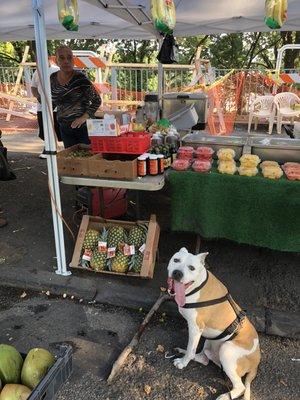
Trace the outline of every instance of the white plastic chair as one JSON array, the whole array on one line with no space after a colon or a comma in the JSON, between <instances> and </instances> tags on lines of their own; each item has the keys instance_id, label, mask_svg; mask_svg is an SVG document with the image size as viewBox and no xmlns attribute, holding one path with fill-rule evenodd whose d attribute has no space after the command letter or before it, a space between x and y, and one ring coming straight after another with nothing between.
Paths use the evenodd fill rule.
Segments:
<instances>
[{"instance_id":1,"label":"white plastic chair","mask_svg":"<svg viewBox=\"0 0 300 400\"><path fill-rule=\"evenodd\" d=\"M277 133L281 135L281 129L282 125L283 117L285 117L289 119L291 123L294 123L294 118L300 116L300 111L299 109L295 110L291 107L296 103L300 103L300 99L296 94L289 92L283 92L274 96L274 101L277 111Z\"/></svg>"},{"instance_id":2,"label":"white plastic chair","mask_svg":"<svg viewBox=\"0 0 300 400\"><path fill-rule=\"evenodd\" d=\"M257 126L259 119L269 119L269 134L273 133L272 132L274 121L275 116L273 107L274 103L274 96L270 95L263 95L265 96L260 96L256 98L250 107L248 125L248 133L250 133L252 121L254 117L254 129L257 130Z\"/></svg>"}]
</instances>

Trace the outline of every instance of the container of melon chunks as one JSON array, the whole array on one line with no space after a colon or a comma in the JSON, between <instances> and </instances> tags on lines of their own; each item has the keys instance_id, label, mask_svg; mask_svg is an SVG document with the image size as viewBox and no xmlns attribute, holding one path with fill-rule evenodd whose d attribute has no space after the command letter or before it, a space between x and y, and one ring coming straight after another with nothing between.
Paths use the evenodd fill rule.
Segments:
<instances>
[{"instance_id":1,"label":"container of melon chunks","mask_svg":"<svg viewBox=\"0 0 300 400\"><path fill-rule=\"evenodd\" d=\"M152 214L149 221L139 221L133 222L114 220L109 220L98 217L85 215L82 219L76 242L70 267L98 273L132 276L151 279L153 278L159 239L160 229L155 216Z\"/></svg>"}]
</instances>

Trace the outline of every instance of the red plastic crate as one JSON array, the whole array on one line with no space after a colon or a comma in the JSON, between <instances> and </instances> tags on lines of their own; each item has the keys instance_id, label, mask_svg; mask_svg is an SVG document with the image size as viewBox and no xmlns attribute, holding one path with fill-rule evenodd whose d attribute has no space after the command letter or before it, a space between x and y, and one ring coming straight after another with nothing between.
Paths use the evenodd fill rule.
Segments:
<instances>
[{"instance_id":1,"label":"red plastic crate","mask_svg":"<svg viewBox=\"0 0 300 400\"><path fill-rule=\"evenodd\" d=\"M150 147L151 135L145 132L128 132L116 137L106 136L90 136L91 146L93 153L111 153L134 154L141 154L147 151Z\"/></svg>"}]
</instances>

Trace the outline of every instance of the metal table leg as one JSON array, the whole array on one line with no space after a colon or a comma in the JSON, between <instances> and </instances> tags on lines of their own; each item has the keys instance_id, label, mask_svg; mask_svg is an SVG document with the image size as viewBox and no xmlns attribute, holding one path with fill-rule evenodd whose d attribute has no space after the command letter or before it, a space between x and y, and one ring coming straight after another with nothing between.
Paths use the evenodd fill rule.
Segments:
<instances>
[{"instance_id":1,"label":"metal table leg","mask_svg":"<svg viewBox=\"0 0 300 400\"><path fill-rule=\"evenodd\" d=\"M201 241L201 237L198 233L196 236L196 241L195 254L199 254L200 252Z\"/></svg>"}]
</instances>

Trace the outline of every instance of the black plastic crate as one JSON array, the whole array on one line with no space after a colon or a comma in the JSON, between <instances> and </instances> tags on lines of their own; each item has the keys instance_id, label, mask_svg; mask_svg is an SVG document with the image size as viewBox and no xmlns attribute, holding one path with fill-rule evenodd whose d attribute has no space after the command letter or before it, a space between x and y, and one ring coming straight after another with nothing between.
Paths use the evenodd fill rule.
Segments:
<instances>
[{"instance_id":1,"label":"black plastic crate","mask_svg":"<svg viewBox=\"0 0 300 400\"><path fill-rule=\"evenodd\" d=\"M60 388L66 381L72 373L72 348L70 345L62 344L58 346L57 359L54 364L36 388L32 392L28 399L29 400L54 400L56 397L56 395Z\"/></svg>"}]
</instances>

